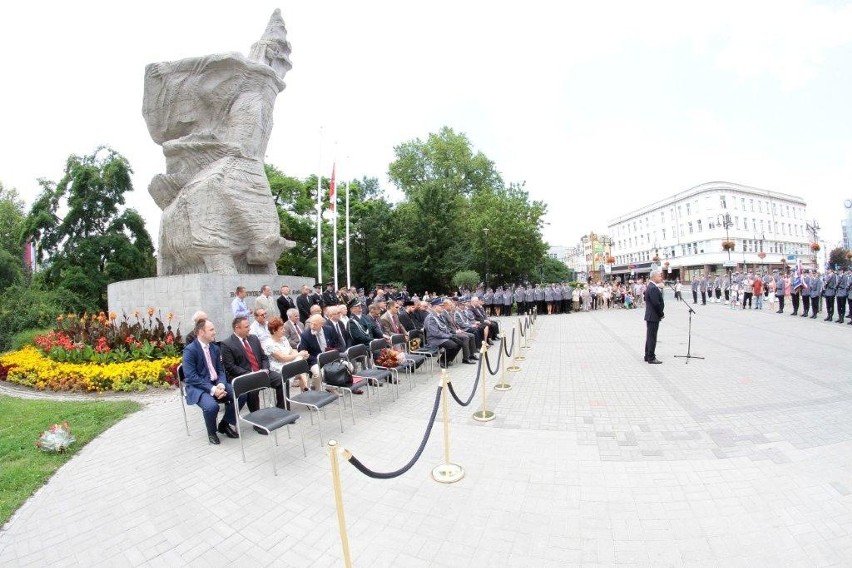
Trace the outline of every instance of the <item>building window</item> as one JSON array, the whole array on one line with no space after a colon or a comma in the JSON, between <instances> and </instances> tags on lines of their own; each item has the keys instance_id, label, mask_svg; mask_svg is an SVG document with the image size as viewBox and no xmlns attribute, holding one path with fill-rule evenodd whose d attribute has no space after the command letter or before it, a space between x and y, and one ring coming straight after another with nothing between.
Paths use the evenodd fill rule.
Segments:
<instances>
[{"instance_id":1,"label":"building window","mask_svg":"<svg viewBox=\"0 0 852 568\"><path fill-rule=\"evenodd\" d=\"M745 216L743 219L743 226L744 230L748 230L748 220Z\"/></svg>"},{"instance_id":2,"label":"building window","mask_svg":"<svg viewBox=\"0 0 852 568\"><path fill-rule=\"evenodd\" d=\"M727 209L726 200L725 196L724 195L720 195L720 207L723 209Z\"/></svg>"},{"instance_id":3,"label":"building window","mask_svg":"<svg viewBox=\"0 0 852 568\"><path fill-rule=\"evenodd\" d=\"M697 220L697 230L698 232L702 232L702 222L699 218L699 220Z\"/></svg>"},{"instance_id":4,"label":"building window","mask_svg":"<svg viewBox=\"0 0 852 568\"><path fill-rule=\"evenodd\" d=\"M665 240L666 238L666 229L664 228L661 229L662 233L662 239Z\"/></svg>"},{"instance_id":5,"label":"building window","mask_svg":"<svg viewBox=\"0 0 852 568\"><path fill-rule=\"evenodd\" d=\"M685 204L686 208L686 212L687 216L690 216L691 213L690 208L690 204L688 203Z\"/></svg>"},{"instance_id":6,"label":"building window","mask_svg":"<svg viewBox=\"0 0 852 568\"><path fill-rule=\"evenodd\" d=\"M789 217L790 215L790 209L789 205L786 205L786 211L787 215L785 216Z\"/></svg>"},{"instance_id":7,"label":"building window","mask_svg":"<svg viewBox=\"0 0 852 568\"><path fill-rule=\"evenodd\" d=\"M743 211L746 211L745 200L745 198L741 198L741 207Z\"/></svg>"},{"instance_id":8,"label":"building window","mask_svg":"<svg viewBox=\"0 0 852 568\"><path fill-rule=\"evenodd\" d=\"M753 212L754 212L754 200L750 198L749 201L750 211Z\"/></svg>"},{"instance_id":9,"label":"building window","mask_svg":"<svg viewBox=\"0 0 852 568\"><path fill-rule=\"evenodd\" d=\"M739 222L739 217L737 216L734 217L735 223L735 227L738 231L740 227Z\"/></svg>"},{"instance_id":10,"label":"building window","mask_svg":"<svg viewBox=\"0 0 852 568\"><path fill-rule=\"evenodd\" d=\"M760 220L760 228L761 232L765 232L764 220Z\"/></svg>"},{"instance_id":11,"label":"building window","mask_svg":"<svg viewBox=\"0 0 852 568\"><path fill-rule=\"evenodd\" d=\"M691 221L687 223L688 227L688 233L691 234L693 233L693 224Z\"/></svg>"},{"instance_id":12,"label":"building window","mask_svg":"<svg viewBox=\"0 0 852 568\"><path fill-rule=\"evenodd\" d=\"M664 223L665 221L665 215L664 211L661 210L660 212L661 218L661 223Z\"/></svg>"},{"instance_id":13,"label":"building window","mask_svg":"<svg viewBox=\"0 0 852 568\"><path fill-rule=\"evenodd\" d=\"M777 213L777 205L774 201L772 204L772 213L775 214Z\"/></svg>"}]
</instances>

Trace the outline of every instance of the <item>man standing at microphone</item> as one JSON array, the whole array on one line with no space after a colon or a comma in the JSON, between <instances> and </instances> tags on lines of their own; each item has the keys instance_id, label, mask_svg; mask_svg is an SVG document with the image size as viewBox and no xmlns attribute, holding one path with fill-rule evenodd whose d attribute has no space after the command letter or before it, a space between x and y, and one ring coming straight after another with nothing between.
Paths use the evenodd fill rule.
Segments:
<instances>
[{"instance_id":1,"label":"man standing at microphone","mask_svg":"<svg viewBox=\"0 0 852 568\"><path fill-rule=\"evenodd\" d=\"M644 360L650 364L661 364L662 362L657 359L655 353L659 323L664 317L664 301L662 289L662 274L660 270L656 270L651 273L649 282L644 294L645 304L646 338Z\"/></svg>"}]
</instances>

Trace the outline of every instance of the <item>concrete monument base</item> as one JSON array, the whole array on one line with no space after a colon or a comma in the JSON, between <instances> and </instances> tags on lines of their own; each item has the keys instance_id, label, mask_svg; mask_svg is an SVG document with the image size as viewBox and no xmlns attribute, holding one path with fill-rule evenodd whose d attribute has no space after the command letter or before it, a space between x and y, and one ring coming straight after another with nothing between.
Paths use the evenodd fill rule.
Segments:
<instances>
[{"instance_id":1,"label":"concrete monument base","mask_svg":"<svg viewBox=\"0 0 852 568\"><path fill-rule=\"evenodd\" d=\"M164 320L169 312L173 313L172 327L179 330L184 337L192 328L192 314L199 310L206 312L217 328L217 338L222 339L230 335L233 316L231 306L237 286L244 286L248 293L245 301L249 309L253 309L254 301L263 285L270 285L273 292L273 300L279 296L281 285L289 285L294 301L303 285L313 286L315 279L306 277L250 274L187 274L146 278L118 282L108 285L108 308L121 318L123 313L130 315L137 309L143 315L150 306L160 312ZM272 309L268 319L277 314L277 309Z\"/></svg>"}]
</instances>

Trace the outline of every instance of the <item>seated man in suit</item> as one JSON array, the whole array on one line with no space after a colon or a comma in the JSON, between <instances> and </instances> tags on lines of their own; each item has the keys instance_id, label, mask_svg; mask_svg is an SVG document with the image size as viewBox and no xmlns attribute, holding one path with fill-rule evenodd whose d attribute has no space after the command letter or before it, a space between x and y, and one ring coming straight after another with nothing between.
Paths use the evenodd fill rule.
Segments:
<instances>
[{"instance_id":1,"label":"seated man in suit","mask_svg":"<svg viewBox=\"0 0 852 568\"><path fill-rule=\"evenodd\" d=\"M426 317L424 330L427 344L431 346L435 346L445 349L445 356L440 361L440 366L445 369L456 356L461 348L462 339L457 337L447 326L442 317L443 311L443 300L439 298L433 301L433 311ZM464 363L473 362L465 359Z\"/></svg>"},{"instance_id":2,"label":"seated man in suit","mask_svg":"<svg viewBox=\"0 0 852 568\"><path fill-rule=\"evenodd\" d=\"M490 344L492 339L495 340L499 340L499 323L488 318L486 312L483 307L483 301L475 296L471 299L470 306L470 311L474 319L480 322L483 326L487 326L489 329L488 335Z\"/></svg>"},{"instance_id":3,"label":"seated man in suit","mask_svg":"<svg viewBox=\"0 0 852 568\"><path fill-rule=\"evenodd\" d=\"M221 360L219 350L215 343L216 330L214 324L209 320L201 318L197 321L194 330L195 339L185 347L182 358L182 370L185 378L186 404L197 404L202 410L210 444L220 444L217 431L231 438L239 437L235 429L236 417L233 401L233 391L230 384L226 381L226 373ZM216 424L220 403L225 403L225 412L223 420Z\"/></svg>"},{"instance_id":4,"label":"seated man in suit","mask_svg":"<svg viewBox=\"0 0 852 568\"><path fill-rule=\"evenodd\" d=\"M360 344L369 346L370 341L374 338L362 321L362 305L355 299L350 303L349 307L350 313L347 328L354 345Z\"/></svg>"},{"instance_id":5,"label":"seated man in suit","mask_svg":"<svg viewBox=\"0 0 852 568\"><path fill-rule=\"evenodd\" d=\"M246 317L236 317L232 323L233 334L221 344L223 364L229 381L241 375L263 369L269 370L269 360L257 337L249 333L250 327ZM276 406L283 409L287 409L287 403L285 399L285 387L289 398L289 381L285 385L280 373L273 371L269 371L270 381L276 393ZM258 392L248 394L247 401L249 410L253 412L260 408ZM255 429L262 432L259 428Z\"/></svg>"},{"instance_id":6,"label":"seated man in suit","mask_svg":"<svg viewBox=\"0 0 852 568\"><path fill-rule=\"evenodd\" d=\"M327 330L326 335L329 341L327 347L338 350L342 353L346 351L352 344L352 339L344 324L341 321L342 312L346 311L346 305L335 305L326 307L327 320L324 326Z\"/></svg>"},{"instance_id":7,"label":"seated man in suit","mask_svg":"<svg viewBox=\"0 0 852 568\"><path fill-rule=\"evenodd\" d=\"M367 329L368 332L374 340L384 338L384 333L379 321L381 314L381 309L378 303L373 302L368 309L368 314L363 314L361 319Z\"/></svg>"},{"instance_id":8,"label":"seated man in suit","mask_svg":"<svg viewBox=\"0 0 852 568\"><path fill-rule=\"evenodd\" d=\"M405 330L401 323L399 316L400 312L399 307L399 302L392 300L387 303L387 311L380 317L379 321L383 329L384 335L389 337L395 334L405 334Z\"/></svg>"},{"instance_id":9,"label":"seated man in suit","mask_svg":"<svg viewBox=\"0 0 852 568\"><path fill-rule=\"evenodd\" d=\"M301 340L298 349L303 350L308 352L308 364L310 365L312 376L312 390L318 390L321 385L321 378L318 363L318 358L320 354L333 349L329 343L330 340L329 333L333 333L325 327L325 319L319 314L314 314L307 319L308 324L301 336ZM356 394L362 394L362 390L352 390ZM332 392L331 388L327 389Z\"/></svg>"},{"instance_id":10,"label":"seated man in suit","mask_svg":"<svg viewBox=\"0 0 852 568\"><path fill-rule=\"evenodd\" d=\"M286 311L285 330L285 336L292 349L296 349L297 348L301 338L301 334L305 328L304 324L300 321L298 309L291 308Z\"/></svg>"}]
</instances>

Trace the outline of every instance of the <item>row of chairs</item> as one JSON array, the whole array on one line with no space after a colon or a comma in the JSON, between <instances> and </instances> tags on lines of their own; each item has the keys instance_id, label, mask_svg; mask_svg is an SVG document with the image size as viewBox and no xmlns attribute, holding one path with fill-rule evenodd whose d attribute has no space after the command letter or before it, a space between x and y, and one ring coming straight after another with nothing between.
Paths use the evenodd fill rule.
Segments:
<instances>
[{"instance_id":1,"label":"row of chairs","mask_svg":"<svg viewBox=\"0 0 852 568\"><path fill-rule=\"evenodd\" d=\"M353 384L346 387L334 387L341 391L342 397L325 390L301 392L287 397L288 405L301 405L308 410L312 426L316 412L320 446L324 443L319 415L321 410L325 416L325 407L339 400L338 409L341 434L344 430L343 414L348 396L354 426L355 416L353 392L359 390L366 391L368 411L372 415L372 393L376 392L377 402L381 408L378 398L379 388L388 384L386 391L394 399L399 397L400 370L410 379L417 368L426 363L430 373L434 372L434 361L442 355L442 349L426 346L412 351L402 334L391 336L390 344L384 339L373 340L369 346L356 344L343 353L333 349L318 356L318 366L325 387L324 366L336 361L347 361L354 367ZM237 429L240 439L243 462L246 461L241 422L263 430L271 439L273 471L277 476L274 448L278 445L277 430L286 426L290 437L289 426L297 421L299 413L279 408L269 402L265 407L244 415L237 411ZM239 409L238 398L253 392L273 393L268 371L260 370L234 378L232 384L235 408ZM396 368L379 366L376 361L381 350L390 347L401 347L406 357ZM284 382L311 371L306 360L297 360L283 366L281 372ZM185 384L182 366L178 366L178 374L182 408L187 435L190 433L185 401ZM304 455L306 455L304 428L300 428ZM409 380L409 390L413 389L413 380Z\"/></svg>"}]
</instances>

